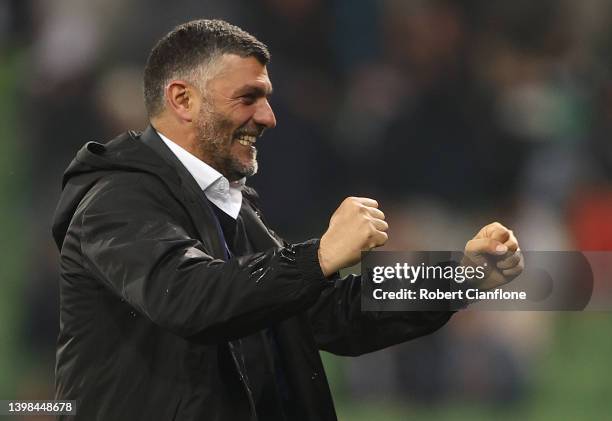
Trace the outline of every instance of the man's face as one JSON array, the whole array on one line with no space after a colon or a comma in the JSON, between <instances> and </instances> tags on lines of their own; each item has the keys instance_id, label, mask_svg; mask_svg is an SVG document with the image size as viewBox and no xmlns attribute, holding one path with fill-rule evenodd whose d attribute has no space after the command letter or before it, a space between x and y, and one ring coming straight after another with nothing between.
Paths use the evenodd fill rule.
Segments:
<instances>
[{"instance_id":1,"label":"man's face","mask_svg":"<svg viewBox=\"0 0 612 421\"><path fill-rule=\"evenodd\" d=\"M242 58L230 53L220 57L219 68L216 74L208 81L196 125L199 154L201 158L231 181L254 175L257 171L256 149L255 142L266 128L273 128L276 124L275 116L267 99L273 90L265 67L254 57Z\"/></svg>"}]
</instances>

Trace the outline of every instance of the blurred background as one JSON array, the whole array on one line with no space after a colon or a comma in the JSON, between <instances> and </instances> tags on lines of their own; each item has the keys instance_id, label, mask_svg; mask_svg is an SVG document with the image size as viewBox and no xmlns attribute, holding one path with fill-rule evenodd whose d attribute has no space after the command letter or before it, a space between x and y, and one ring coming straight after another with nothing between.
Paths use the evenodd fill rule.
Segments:
<instances>
[{"instance_id":1,"label":"blurred background","mask_svg":"<svg viewBox=\"0 0 612 421\"><path fill-rule=\"evenodd\" d=\"M349 194L377 198L392 225L388 250L460 250L481 226L496 219L513 228L525 250L612 250L612 0L455 0L180 0L0 0L0 283L0 399L52 399L53 393L54 350L58 326L58 254L50 237L50 222L60 191L62 173L80 146L90 140L105 141L128 129L145 128L141 77L145 59L154 42L178 23L197 18L223 18L246 29L271 47L272 59L269 69L275 92L272 101L279 125L265 136L259 147L260 172L249 181L259 191L266 216L276 231L292 242L321 235L338 203ZM611 313L485 312L464 311L434 335L351 360L323 354L341 420L401 420L579 419L612 420L612 317Z\"/></svg>"}]
</instances>

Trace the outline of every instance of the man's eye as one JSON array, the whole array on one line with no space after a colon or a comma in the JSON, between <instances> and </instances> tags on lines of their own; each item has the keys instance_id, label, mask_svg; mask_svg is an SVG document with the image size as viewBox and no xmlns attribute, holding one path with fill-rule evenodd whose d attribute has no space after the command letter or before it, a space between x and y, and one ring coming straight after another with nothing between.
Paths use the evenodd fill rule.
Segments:
<instances>
[{"instance_id":1,"label":"man's eye","mask_svg":"<svg viewBox=\"0 0 612 421\"><path fill-rule=\"evenodd\" d=\"M249 94L248 94L241 96L242 103L249 105L253 104L256 100L256 99L255 95Z\"/></svg>"}]
</instances>

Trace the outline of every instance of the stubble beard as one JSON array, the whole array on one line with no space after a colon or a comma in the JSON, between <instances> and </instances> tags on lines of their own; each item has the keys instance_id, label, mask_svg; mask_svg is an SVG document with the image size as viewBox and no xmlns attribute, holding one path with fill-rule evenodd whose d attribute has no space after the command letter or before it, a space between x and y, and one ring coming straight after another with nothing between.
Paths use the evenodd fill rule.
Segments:
<instances>
[{"instance_id":1,"label":"stubble beard","mask_svg":"<svg viewBox=\"0 0 612 421\"><path fill-rule=\"evenodd\" d=\"M240 161L240 159L232 154L232 146L237 141L233 138L241 129L233 130L233 124L230 119L210 108L204 107L200 113L197 124L198 134L198 151L202 160L218 171L230 181L236 181L256 174L258 169L258 165L256 157L257 151L253 151L254 156L250 163L246 164Z\"/></svg>"}]
</instances>

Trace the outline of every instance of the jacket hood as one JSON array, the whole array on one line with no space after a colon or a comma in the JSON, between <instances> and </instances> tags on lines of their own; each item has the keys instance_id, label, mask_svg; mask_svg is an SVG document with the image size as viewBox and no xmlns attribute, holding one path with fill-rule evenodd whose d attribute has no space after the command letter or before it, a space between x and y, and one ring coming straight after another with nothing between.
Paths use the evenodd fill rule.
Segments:
<instances>
[{"instance_id":1,"label":"jacket hood","mask_svg":"<svg viewBox=\"0 0 612 421\"><path fill-rule=\"evenodd\" d=\"M109 173L125 171L132 172L144 172L152 174L162 179L166 184L175 182L180 185L179 177L164 160L161 156L143 142L139 133L131 131L119 136L105 144L91 141L85 144L78 152L64 173L62 181L62 193L53 218L52 232L57 248L61 250L65 235L75 212L83 198L96 182ZM157 135L150 126L143 135Z\"/></svg>"}]
</instances>

